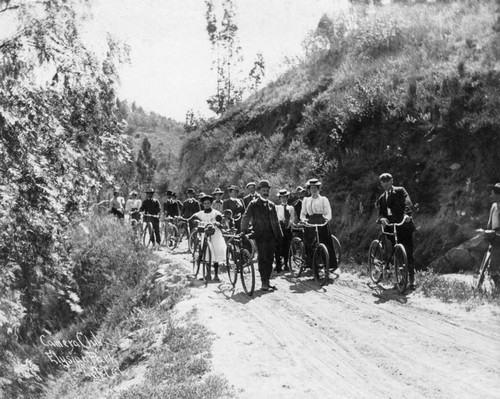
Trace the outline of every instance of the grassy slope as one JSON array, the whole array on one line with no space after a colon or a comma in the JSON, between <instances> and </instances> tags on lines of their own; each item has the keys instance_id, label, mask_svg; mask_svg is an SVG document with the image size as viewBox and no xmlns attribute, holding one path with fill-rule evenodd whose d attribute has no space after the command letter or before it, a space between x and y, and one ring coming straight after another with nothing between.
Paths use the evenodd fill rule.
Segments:
<instances>
[{"instance_id":1,"label":"grassy slope","mask_svg":"<svg viewBox=\"0 0 500 399\"><path fill-rule=\"evenodd\" d=\"M452 246L471 235L474 229L483 223L488 205L485 183L500 179L497 155L499 119L496 110L500 104L499 66L500 54L500 34L492 28L498 24L497 5L492 1L426 5L377 7L373 15L361 9L348 15L332 18L317 31L315 43L330 43L319 50L311 46L303 62L200 132L191 134L181 150L182 181L203 190L233 182L241 184L250 179L267 177L277 186L294 187L315 174L324 179L324 192L333 203L335 229L350 253L363 259L369 242L377 233L373 224L375 199L379 191L376 176L383 171L392 171L397 183L405 185L421 210L416 219L422 230L417 234L417 256L423 266ZM460 164L460 169L449 169L455 163Z\"/></svg>"}]
</instances>

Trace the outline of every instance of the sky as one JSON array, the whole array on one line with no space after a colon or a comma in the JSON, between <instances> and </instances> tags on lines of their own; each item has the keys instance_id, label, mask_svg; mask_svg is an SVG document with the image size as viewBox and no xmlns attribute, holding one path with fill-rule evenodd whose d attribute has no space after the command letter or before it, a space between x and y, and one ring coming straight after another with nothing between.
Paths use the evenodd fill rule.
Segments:
<instances>
[{"instance_id":1,"label":"sky","mask_svg":"<svg viewBox=\"0 0 500 399\"><path fill-rule=\"evenodd\" d=\"M122 66L120 73L121 81L119 97L136 103L145 109L184 122L186 111L191 109L203 116L213 116L206 105L206 99L215 93L216 76L211 69L213 57L206 30L205 11L205 0L95 0L94 21L85 28L96 46L103 42L106 32L128 43L131 49L131 60L129 64ZM266 65L266 78L269 82L284 70L284 58L301 52L301 44L307 33L315 28L324 12L330 15L346 6L348 0L234 0L239 38L245 63L244 70L248 73L252 62L258 52L263 54Z\"/></svg>"}]
</instances>

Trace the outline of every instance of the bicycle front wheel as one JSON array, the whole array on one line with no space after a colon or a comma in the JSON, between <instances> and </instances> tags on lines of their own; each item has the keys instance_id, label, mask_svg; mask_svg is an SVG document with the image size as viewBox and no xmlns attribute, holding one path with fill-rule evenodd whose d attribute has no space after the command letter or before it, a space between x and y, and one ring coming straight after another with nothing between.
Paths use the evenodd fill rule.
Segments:
<instances>
[{"instance_id":1,"label":"bicycle front wheel","mask_svg":"<svg viewBox=\"0 0 500 399\"><path fill-rule=\"evenodd\" d=\"M406 290L408 282L408 264L407 255L403 245L401 244L396 244L394 252L394 262L395 274L396 286L399 292L402 293Z\"/></svg>"},{"instance_id":2,"label":"bicycle front wheel","mask_svg":"<svg viewBox=\"0 0 500 399\"><path fill-rule=\"evenodd\" d=\"M165 237L164 241L168 249L172 250L175 249L178 243L179 232L176 226L172 224L168 223L165 227Z\"/></svg>"},{"instance_id":3,"label":"bicycle front wheel","mask_svg":"<svg viewBox=\"0 0 500 399\"><path fill-rule=\"evenodd\" d=\"M188 251L192 253L194 253L193 252L198 244L198 238L197 229L195 228L190 234L188 238Z\"/></svg>"},{"instance_id":4,"label":"bicycle front wheel","mask_svg":"<svg viewBox=\"0 0 500 399\"><path fill-rule=\"evenodd\" d=\"M229 279L233 287L235 286L237 281L238 275L237 263L236 248L230 240L227 244L226 253L226 265Z\"/></svg>"},{"instance_id":5,"label":"bicycle front wheel","mask_svg":"<svg viewBox=\"0 0 500 399\"><path fill-rule=\"evenodd\" d=\"M202 275L204 280L205 286L207 286L210 275L212 262L212 255L211 250L209 246L205 244L202 259Z\"/></svg>"},{"instance_id":6,"label":"bicycle front wheel","mask_svg":"<svg viewBox=\"0 0 500 399\"><path fill-rule=\"evenodd\" d=\"M143 231L142 239L143 245L147 248L149 248L153 246L154 242L153 227L151 222L148 222L145 227Z\"/></svg>"},{"instance_id":7,"label":"bicycle front wheel","mask_svg":"<svg viewBox=\"0 0 500 399\"><path fill-rule=\"evenodd\" d=\"M195 278L197 277L199 272L201 260L201 253L199 245L197 245L193 248L192 255L193 274Z\"/></svg>"},{"instance_id":8,"label":"bicycle front wheel","mask_svg":"<svg viewBox=\"0 0 500 399\"><path fill-rule=\"evenodd\" d=\"M383 269L385 264L383 255L384 253L383 249L382 242L378 240L374 240L371 244L369 249L368 264L368 272L372 281L377 284L382 280L383 274Z\"/></svg>"},{"instance_id":9,"label":"bicycle front wheel","mask_svg":"<svg viewBox=\"0 0 500 399\"><path fill-rule=\"evenodd\" d=\"M333 235L331 235L333 246L335 252L335 256L337 261L337 268L340 267L341 262L341 258L342 252L341 245L338 239Z\"/></svg>"},{"instance_id":10,"label":"bicycle front wheel","mask_svg":"<svg viewBox=\"0 0 500 399\"><path fill-rule=\"evenodd\" d=\"M314 251L313 260L313 273L315 281L320 284L323 285L327 283L329 278L329 254L327 249L324 244L319 244Z\"/></svg>"},{"instance_id":11,"label":"bicycle front wheel","mask_svg":"<svg viewBox=\"0 0 500 399\"><path fill-rule=\"evenodd\" d=\"M288 263L289 270L292 277L299 277L301 273L304 263L304 250L305 250L303 241L300 238L296 237L292 239L289 250Z\"/></svg>"},{"instance_id":12,"label":"bicycle front wheel","mask_svg":"<svg viewBox=\"0 0 500 399\"><path fill-rule=\"evenodd\" d=\"M240 256L240 272L242 284L244 290L250 297L253 293L255 288L255 271L253 262L251 254L247 249L242 249Z\"/></svg>"},{"instance_id":13,"label":"bicycle front wheel","mask_svg":"<svg viewBox=\"0 0 500 399\"><path fill-rule=\"evenodd\" d=\"M480 266L478 279L477 280L474 286L474 293L478 292L481 288L486 276L486 271L488 270L491 260L491 254L489 248L488 250L484 256L482 262Z\"/></svg>"}]
</instances>

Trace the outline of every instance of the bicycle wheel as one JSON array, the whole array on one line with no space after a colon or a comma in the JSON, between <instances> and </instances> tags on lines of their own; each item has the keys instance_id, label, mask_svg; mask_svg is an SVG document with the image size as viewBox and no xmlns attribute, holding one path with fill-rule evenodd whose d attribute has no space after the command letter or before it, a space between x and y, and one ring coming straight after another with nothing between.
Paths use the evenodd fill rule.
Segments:
<instances>
[{"instance_id":1,"label":"bicycle wheel","mask_svg":"<svg viewBox=\"0 0 500 399\"><path fill-rule=\"evenodd\" d=\"M491 255L489 247L488 250L484 256L482 262L480 266L478 278L474 286L474 293L478 292L480 289L485 279L486 275L486 271L488 270L491 260Z\"/></svg>"},{"instance_id":2,"label":"bicycle wheel","mask_svg":"<svg viewBox=\"0 0 500 399\"><path fill-rule=\"evenodd\" d=\"M329 277L329 254L327 249L324 244L318 244L314 251L313 260L313 273L315 281L320 284L323 285L328 281Z\"/></svg>"},{"instance_id":3,"label":"bicycle wheel","mask_svg":"<svg viewBox=\"0 0 500 399\"><path fill-rule=\"evenodd\" d=\"M204 252L203 250L202 261L202 275L204 282L204 283L206 287L208 283L208 279L210 275L212 262L212 256L210 247L207 244L205 239Z\"/></svg>"},{"instance_id":4,"label":"bicycle wheel","mask_svg":"<svg viewBox=\"0 0 500 399\"><path fill-rule=\"evenodd\" d=\"M175 249L178 243L179 232L176 226L170 223L167 223L165 227L165 236L164 241L166 246L171 250Z\"/></svg>"},{"instance_id":5,"label":"bicycle wheel","mask_svg":"<svg viewBox=\"0 0 500 399\"><path fill-rule=\"evenodd\" d=\"M195 227L191 233L188 238L188 251L192 253L198 244L198 237L197 230Z\"/></svg>"},{"instance_id":6,"label":"bicycle wheel","mask_svg":"<svg viewBox=\"0 0 500 399\"><path fill-rule=\"evenodd\" d=\"M300 276L304 263L304 243L300 238L296 237L292 239L289 250L288 263L289 270L292 277L296 277Z\"/></svg>"},{"instance_id":7,"label":"bicycle wheel","mask_svg":"<svg viewBox=\"0 0 500 399\"><path fill-rule=\"evenodd\" d=\"M152 247L154 243L153 228L152 224L153 223L149 222L146 225L145 230L144 228L142 238L143 245L147 248L148 248Z\"/></svg>"},{"instance_id":8,"label":"bicycle wheel","mask_svg":"<svg viewBox=\"0 0 500 399\"><path fill-rule=\"evenodd\" d=\"M255 271L253 261L250 252L246 249L242 249L241 252L239 261L240 263L240 270L241 280L243 288L247 295L251 296L253 294L255 287Z\"/></svg>"},{"instance_id":9,"label":"bicycle wheel","mask_svg":"<svg viewBox=\"0 0 500 399\"><path fill-rule=\"evenodd\" d=\"M383 246L382 242L378 240L374 240L371 244L369 249L368 264L368 272L372 281L377 284L382 280L383 274L383 269L385 264L384 259L384 253Z\"/></svg>"},{"instance_id":10,"label":"bicycle wheel","mask_svg":"<svg viewBox=\"0 0 500 399\"><path fill-rule=\"evenodd\" d=\"M333 235L331 235L333 246L335 252L335 256L337 261L337 267L340 267L341 262L341 258L342 252L341 245L338 239Z\"/></svg>"},{"instance_id":11,"label":"bicycle wheel","mask_svg":"<svg viewBox=\"0 0 500 399\"><path fill-rule=\"evenodd\" d=\"M193 250L192 253L193 274L195 278L196 278L199 272L201 260L201 253L200 246L196 245Z\"/></svg>"},{"instance_id":12,"label":"bicycle wheel","mask_svg":"<svg viewBox=\"0 0 500 399\"><path fill-rule=\"evenodd\" d=\"M394 251L394 263L396 286L399 292L402 293L405 291L408 283L408 264L406 252L402 244L396 244Z\"/></svg>"},{"instance_id":13,"label":"bicycle wheel","mask_svg":"<svg viewBox=\"0 0 500 399\"><path fill-rule=\"evenodd\" d=\"M226 255L226 265L229 279L233 287L235 286L237 281L238 275L237 261L236 248L230 240L227 244Z\"/></svg>"}]
</instances>

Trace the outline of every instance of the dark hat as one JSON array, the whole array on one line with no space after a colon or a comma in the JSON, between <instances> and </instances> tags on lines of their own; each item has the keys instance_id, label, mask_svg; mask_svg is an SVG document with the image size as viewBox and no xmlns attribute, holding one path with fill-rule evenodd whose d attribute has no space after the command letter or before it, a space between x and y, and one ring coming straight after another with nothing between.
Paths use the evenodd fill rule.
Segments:
<instances>
[{"instance_id":1,"label":"dark hat","mask_svg":"<svg viewBox=\"0 0 500 399\"><path fill-rule=\"evenodd\" d=\"M493 190L496 194L500 194L500 183L495 183L497 184L489 184L488 187Z\"/></svg>"},{"instance_id":2,"label":"dark hat","mask_svg":"<svg viewBox=\"0 0 500 399\"><path fill-rule=\"evenodd\" d=\"M255 186L256 186L256 183L252 181L248 183L247 183L245 187L247 188L252 185Z\"/></svg>"},{"instance_id":3,"label":"dark hat","mask_svg":"<svg viewBox=\"0 0 500 399\"><path fill-rule=\"evenodd\" d=\"M298 186L295 190L295 193L298 193L306 191L302 186Z\"/></svg>"},{"instance_id":4,"label":"dark hat","mask_svg":"<svg viewBox=\"0 0 500 399\"><path fill-rule=\"evenodd\" d=\"M172 196L173 194L174 193L170 190L167 190L166 193L167 196Z\"/></svg>"},{"instance_id":5,"label":"dark hat","mask_svg":"<svg viewBox=\"0 0 500 399\"><path fill-rule=\"evenodd\" d=\"M146 189L145 192L148 193L153 193L155 192L154 188L150 187Z\"/></svg>"},{"instance_id":6,"label":"dark hat","mask_svg":"<svg viewBox=\"0 0 500 399\"><path fill-rule=\"evenodd\" d=\"M129 195L131 196L134 195L138 195L137 191L133 190L134 191L131 191Z\"/></svg>"},{"instance_id":7,"label":"dark hat","mask_svg":"<svg viewBox=\"0 0 500 399\"><path fill-rule=\"evenodd\" d=\"M240 191L240 188L239 187L235 185L232 185L228 187L227 190L229 191L233 190Z\"/></svg>"},{"instance_id":8,"label":"dark hat","mask_svg":"<svg viewBox=\"0 0 500 399\"><path fill-rule=\"evenodd\" d=\"M195 193L195 190L193 188L189 188L185 191L188 193Z\"/></svg>"},{"instance_id":9,"label":"dark hat","mask_svg":"<svg viewBox=\"0 0 500 399\"><path fill-rule=\"evenodd\" d=\"M213 198L212 196L207 194L202 194L204 195L199 198L200 202L203 202L208 199L211 202L213 202Z\"/></svg>"},{"instance_id":10,"label":"dark hat","mask_svg":"<svg viewBox=\"0 0 500 399\"><path fill-rule=\"evenodd\" d=\"M172 192L172 194L170 194L174 197L178 197L177 196L176 192Z\"/></svg>"},{"instance_id":11,"label":"dark hat","mask_svg":"<svg viewBox=\"0 0 500 399\"><path fill-rule=\"evenodd\" d=\"M392 175L388 173L383 173L379 176L379 180L381 181L385 181L383 182L389 181L393 179Z\"/></svg>"},{"instance_id":12,"label":"dark hat","mask_svg":"<svg viewBox=\"0 0 500 399\"><path fill-rule=\"evenodd\" d=\"M259 182L257 187L258 189L265 188L269 188L271 187L269 181L267 180L262 180L260 181Z\"/></svg>"},{"instance_id":13,"label":"dark hat","mask_svg":"<svg viewBox=\"0 0 500 399\"><path fill-rule=\"evenodd\" d=\"M281 189L278 191L278 195L279 197L284 196L289 196L290 194L291 193L287 190L285 189Z\"/></svg>"},{"instance_id":14,"label":"dark hat","mask_svg":"<svg viewBox=\"0 0 500 399\"><path fill-rule=\"evenodd\" d=\"M314 186L321 186L322 184L318 179L314 178L313 179L309 179L307 183L306 184L307 187Z\"/></svg>"},{"instance_id":15,"label":"dark hat","mask_svg":"<svg viewBox=\"0 0 500 399\"><path fill-rule=\"evenodd\" d=\"M212 195L221 194L223 194L223 192L218 186L217 189L216 187L212 193Z\"/></svg>"}]
</instances>

